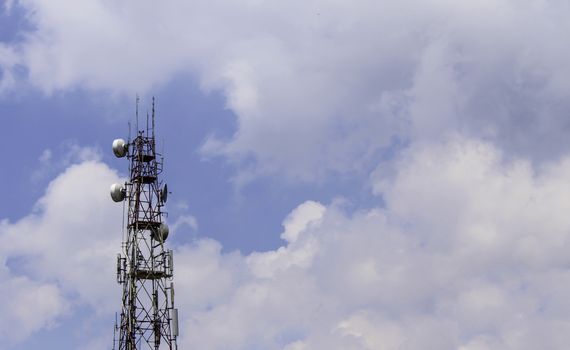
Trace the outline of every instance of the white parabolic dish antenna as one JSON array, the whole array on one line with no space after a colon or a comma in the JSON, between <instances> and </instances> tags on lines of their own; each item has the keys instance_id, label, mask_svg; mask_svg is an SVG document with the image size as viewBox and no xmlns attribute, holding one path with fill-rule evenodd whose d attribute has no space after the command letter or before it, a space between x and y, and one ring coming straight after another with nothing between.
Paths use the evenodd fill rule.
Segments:
<instances>
[{"instance_id":1,"label":"white parabolic dish antenna","mask_svg":"<svg viewBox=\"0 0 570 350\"><path fill-rule=\"evenodd\" d=\"M120 202L124 200L125 198L126 192L124 186L124 185L117 183L111 185L110 190L110 195L114 202Z\"/></svg>"},{"instance_id":2,"label":"white parabolic dish antenna","mask_svg":"<svg viewBox=\"0 0 570 350\"><path fill-rule=\"evenodd\" d=\"M124 157L127 153L128 149L128 144L122 139L115 139L113 142L112 146L113 152L114 153L116 157L120 158Z\"/></svg>"},{"instance_id":3,"label":"white parabolic dish antenna","mask_svg":"<svg viewBox=\"0 0 570 350\"><path fill-rule=\"evenodd\" d=\"M163 223L161 223L159 227L152 232L153 238L161 242L163 242L168 238L169 232L169 228L167 224Z\"/></svg>"}]
</instances>

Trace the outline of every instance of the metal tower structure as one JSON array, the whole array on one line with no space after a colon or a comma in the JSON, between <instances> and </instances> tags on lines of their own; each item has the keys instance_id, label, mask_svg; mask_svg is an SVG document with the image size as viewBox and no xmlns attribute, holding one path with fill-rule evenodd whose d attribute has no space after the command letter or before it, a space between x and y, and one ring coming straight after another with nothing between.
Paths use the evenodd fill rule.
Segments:
<instances>
[{"instance_id":1,"label":"metal tower structure","mask_svg":"<svg viewBox=\"0 0 570 350\"><path fill-rule=\"evenodd\" d=\"M117 258L117 281L122 287L122 306L119 323L115 325L115 334L119 332L118 343L115 335L112 349L125 350L154 349L177 349L178 323L178 311L174 306L173 263L173 252L164 247L169 231L164 219L167 214L163 209L168 197L168 187L158 178L163 169L163 157L156 152L154 98L152 102L152 110L150 121L147 113L146 129L139 130L138 121L138 97L137 100L137 127L136 136L131 140L116 139L113 143L113 152L118 158L126 157L129 162L129 170L130 178L123 184L112 184L111 189L111 197L116 202L122 202L127 206L126 218L126 233L123 229L122 251Z\"/></svg>"}]
</instances>

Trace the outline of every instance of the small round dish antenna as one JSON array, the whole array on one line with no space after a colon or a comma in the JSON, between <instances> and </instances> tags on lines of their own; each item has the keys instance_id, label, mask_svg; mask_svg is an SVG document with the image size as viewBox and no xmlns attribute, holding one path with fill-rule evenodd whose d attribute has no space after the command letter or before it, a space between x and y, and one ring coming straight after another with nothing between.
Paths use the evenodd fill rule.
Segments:
<instances>
[{"instance_id":1,"label":"small round dish antenna","mask_svg":"<svg viewBox=\"0 0 570 350\"><path fill-rule=\"evenodd\" d=\"M151 233L152 238L160 242L164 242L168 237L169 233L169 228L167 224L163 223L161 223L158 227L158 228L153 229Z\"/></svg>"},{"instance_id":2,"label":"small round dish antenna","mask_svg":"<svg viewBox=\"0 0 570 350\"><path fill-rule=\"evenodd\" d=\"M128 148L128 144L122 139L115 139L113 142L112 146L113 152L117 158L121 158L125 156L127 154Z\"/></svg>"},{"instance_id":3,"label":"small round dish antenna","mask_svg":"<svg viewBox=\"0 0 570 350\"><path fill-rule=\"evenodd\" d=\"M111 197L114 202L120 202L124 200L126 195L126 191L124 185L117 183L111 185L110 189L110 193Z\"/></svg>"}]
</instances>

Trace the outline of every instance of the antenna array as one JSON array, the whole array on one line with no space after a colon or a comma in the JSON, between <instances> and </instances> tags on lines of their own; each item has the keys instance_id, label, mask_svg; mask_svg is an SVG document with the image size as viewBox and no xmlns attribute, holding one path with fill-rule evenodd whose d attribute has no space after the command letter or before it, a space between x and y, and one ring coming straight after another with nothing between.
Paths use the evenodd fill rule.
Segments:
<instances>
[{"instance_id":1,"label":"antenna array","mask_svg":"<svg viewBox=\"0 0 570 350\"><path fill-rule=\"evenodd\" d=\"M173 263L173 251L165 249L165 242L170 231L164 220L166 213L163 209L168 197L168 189L166 184L158 179L163 169L163 158L156 151L155 135L154 128L155 124L154 101L153 97L151 120L150 126L147 114L146 130L138 130L134 139L126 141L118 139L113 142L113 152L118 158L126 157L129 162L130 179L123 184L112 184L111 189L111 197L116 202L122 202L128 206L126 232L123 236L122 251L117 258L117 281L122 287L122 308L120 314L120 323L115 325L115 333L119 332L118 345L114 339L113 349L125 350L148 349L177 349L178 323L178 311L174 306ZM137 98L137 129L138 129L138 96Z\"/></svg>"}]
</instances>

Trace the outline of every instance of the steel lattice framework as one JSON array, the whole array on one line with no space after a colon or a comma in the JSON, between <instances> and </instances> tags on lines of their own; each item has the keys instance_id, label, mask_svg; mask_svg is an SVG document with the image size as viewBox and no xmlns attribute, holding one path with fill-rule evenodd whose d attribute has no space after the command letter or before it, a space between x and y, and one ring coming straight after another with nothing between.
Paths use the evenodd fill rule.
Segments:
<instances>
[{"instance_id":1,"label":"steel lattice framework","mask_svg":"<svg viewBox=\"0 0 570 350\"><path fill-rule=\"evenodd\" d=\"M118 157L126 156L129 161L130 179L123 185L115 185L117 193L113 193L114 187L110 192L114 200L121 199L128 205L126 231L123 235L122 251L117 260L117 281L122 287L122 309L120 313L120 321L115 327L115 331L119 333L118 350L153 349L177 349L176 339L178 335L178 313L174 306L173 265L173 251L165 249L165 241L168 235L168 227L163 221L166 214L163 209L168 195L168 188L158 179L163 169L163 160L156 151L154 128L154 98L153 100L151 126L147 117L147 130L138 130L135 138L126 142L117 139L113 145L113 150ZM114 340L114 349L118 346Z\"/></svg>"}]
</instances>

